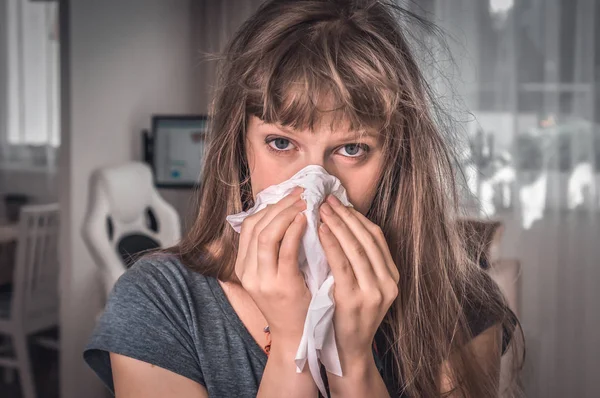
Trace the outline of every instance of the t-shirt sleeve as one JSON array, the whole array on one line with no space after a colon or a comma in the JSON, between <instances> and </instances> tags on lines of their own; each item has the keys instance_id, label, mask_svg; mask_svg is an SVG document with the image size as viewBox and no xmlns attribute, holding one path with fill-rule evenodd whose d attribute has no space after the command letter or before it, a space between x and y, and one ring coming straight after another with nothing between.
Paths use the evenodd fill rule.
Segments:
<instances>
[{"instance_id":1,"label":"t-shirt sleeve","mask_svg":"<svg viewBox=\"0 0 600 398\"><path fill-rule=\"evenodd\" d=\"M172 264L163 264L158 260L142 259L120 277L109 296L108 301L84 352L84 360L96 373L114 395L114 388L109 353L112 352L149 363L181 375L199 383L205 385L192 335L194 328L188 303L189 297L185 282Z\"/></svg>"}]
</instances>

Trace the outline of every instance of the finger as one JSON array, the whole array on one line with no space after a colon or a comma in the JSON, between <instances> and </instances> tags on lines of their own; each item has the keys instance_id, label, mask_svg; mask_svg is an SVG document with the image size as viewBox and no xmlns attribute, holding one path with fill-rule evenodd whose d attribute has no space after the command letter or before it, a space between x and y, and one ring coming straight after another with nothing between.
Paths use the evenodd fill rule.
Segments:
<instances>
[{"instance_id":1,"label":"finger","mask_svg":"<svg viewBox=\"0 0 600 398\"><path fill-rule=\"evenodd\" d=\"M294 277L300 274L298 259L301 242L302 237L306 227L306 216L301 212L296 215L294 219L285 232L279 251L278 275L284 278L289 278Z\"/></svg>"},{"instance_id":2,"label":"finger","mask_svg":"<svg viewBox=\"0 0 600 398\"><path fill-rule=\"evenodd\" d=\"M241 228L239 240L237 258L235 270L238 277L241 278L256 273L256 256L252 257L251 250L251 245L254 234L254 229L257 223L265 216L267 210L266 208L246 218L243 222ZM254 262L249 260L254 259Z\"/></svg>"},{"instance_id":3,"label":"finger","mask_svg":"<svg viewBox=\"0 0 600 398\"><path fill-rule=\"evenodd\" d=\"M246 217L242 223L240 232L238 248L238 258L244 258L247 254L249 242L251 241L252 236L254 228L258 222L266 215L267 207L254 214L250 216Z\"/></svg>"},{"instance_id":4,"label":"finger","mask_svg":"<svg viewBox=\"0 0 600 398\"><path fill-rule=\"evenodd\" d=\"M303 200L298 198L296 202L277 214L262 230L257 237L257 251L258 271L259 277L271 278L277 275L280 251L280 246L286 232L298 214L302 211L306 209L306 204Z\"/></svg>"},{"instance_id":5,"label":"finger","mask_svg":"<svg viewBox=\"0 0 600 398\"><path fill-rule=\"evenodd\" d=\"M339 291L353 291L358 287L358 283L352 267L338 240L325 223L322 223L319 229L319 238L335 281L336 289Z\"/></svg>"},{"instance_id":6,"label":"finger","mask_svg":"<svg viewBox=\"0 0 600 398\"><path fill-rule=\"evenodd\" d=\"M301 187L297 187L288 195L275 204L268 206L256 213L246 218L242 224L239 247L238 258L243 259L247 257L255 260L257 251L256 248L256 238L266 223L274 217L282 208L286 208L300 198L300 194L304 191ZM259 264L255 261L244 261L245 267L244 272L257 272L256 266Z\"/></svg>"},{"instance_id":7,"label":"finger","mask_svg":"<svg viewBox=\"0 0 600 398\"><path fill-rule=\"evenodd\" d=\"M364 290L371 289L377 287L376 276L373 269L366 249L353 233L345 221L341 219L339 215L334 212L330 205L324 203L321 207L321 215L322 219L332 232L339 242L340 245L351 265L358 284Z\"/></svg>"},{"instance_id":8,"label":"finger","mask_svg":"<svg viewBox=\"0 0 600 398\"><path fill-rule=\"evenodd\" d=\"M258 259L259 255L264 256L266 260L269 260L268 251L269 250L267 238L262 238L265 240L262 244L265 246L263 250L259 246L259 237L266 226L281 212L299 203L306 205L300 197L300 193L304 190L300 187L297 187L288 195L276 203L268 206L265 210L264 214L256 223L253 228L251 237L248 245L251 258L257 260L248 263L254 268L251 271L258 274L260 265L271 269L266 269L266 272L273 272L276 267L276 256L275 258L275 262L271 261L271 262L262 264ZM278 248L275 248L274 254L275 257L278 253Z\"/></svg>"},{"instance_id":9,"label":"finger","mask_svg":"<svg viewBox=\"0 0 600 398\"><path fill-rule=\"evenodd\" d=\"M399 271L390 252L388 244L382 229L354 208L347 208L369 232L374 237L377 244L385 261L386 268L393 280L398 284L399 278ZM382 273L383 269L379 271Z\"/></svg>"},{"instance_id":10,"label":"finger","mask_svg":"<svg viewBox=\"0 0 600 398\"><path fill-rule=\"evenodd\" d=\"M277 203L269 205L265 210L264 216L256 223L255 228L255 233L260 233L265 226L269 224L274 217L282 211L295 203L300 198L300 194L304 191L302 187L296 187L291 193L280 200Z\"/></svg>"}]
</instances>

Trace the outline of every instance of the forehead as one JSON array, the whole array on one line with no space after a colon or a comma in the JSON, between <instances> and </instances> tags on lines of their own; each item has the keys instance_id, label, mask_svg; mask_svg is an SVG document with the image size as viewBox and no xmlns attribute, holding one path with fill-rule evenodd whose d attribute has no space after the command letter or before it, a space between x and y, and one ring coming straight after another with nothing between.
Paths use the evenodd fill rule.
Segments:
<instances>
[{"instance_id":1,"label":"forehead","mask_svg":"<svg viewBox=\"0 0 600 398\"><path fill-rule=\"evenodd\" d=\"M344 98L331 81L313 82L311 83L289 81L269 96L260 98L260 104L254 104L247 108L248 113L256 115L264 122L281 126L299 132L305 131L312 132L360 132L364 130L378 130L383 124L385 119L381 113L374 110L372 105L375 100L366 98L358 102ZM369 97L366 92L362 92L359 97Z\"/></svg>"},{"instance_id":2,"label":"forehead","mask_svg":"<svg viewBox=\"0 0 600 398\"><path fill-rule=\"evenodd\" d=\"M314 135L330 135L341 138L363 138L367 137L377 139L381 136L375 128L352 129L349 121L342 119L334 120L332 116L325 116L319 119L312 127L308 126L300 126L298 127L286 125L280 122L274 122L270 123L262 120L258 117L254 115L250 115L249 126L252 126L260 130L272 128L291 135L303 135L307 134Z\"/></svg>"}]
</instances>

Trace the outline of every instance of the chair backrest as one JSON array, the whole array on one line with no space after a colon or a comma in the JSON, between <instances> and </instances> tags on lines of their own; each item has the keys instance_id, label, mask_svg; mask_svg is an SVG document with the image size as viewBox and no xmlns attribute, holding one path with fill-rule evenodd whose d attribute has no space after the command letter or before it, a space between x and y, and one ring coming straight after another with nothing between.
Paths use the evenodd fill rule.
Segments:
<instances>
[{"instance_id":1,"label":"chair backrest","mask_svg":"<svg viewBox=\"0 0 600 398\"><path fill-rule=\"evenodd\" d=\"M181 237L180 217L174 208L161 198L153 183L152 171L145 163L131 162L120 166L99 169L93 173L91 181L90 200L87 216L83 226L83 237L103 276L106 292L110 291L118 278L127 268L139 253L149 249L174 245Z\"/></svg>"},{"instance_id":2,"label":"chair backrest","mask_svg":"<svg viewBox=\"0 0 600 398\"><path fill-rule=\"evenodd\" d=\"M22 317L28 322L37 324L37 328L45 326L51 326L57 322L59 301L58 292L58 282L59 264L58 243L60 222L59 205L56 203L43 205L28 205L21 208L18 235L15 268L11 317Z\"/></svg>"}]
</instances>

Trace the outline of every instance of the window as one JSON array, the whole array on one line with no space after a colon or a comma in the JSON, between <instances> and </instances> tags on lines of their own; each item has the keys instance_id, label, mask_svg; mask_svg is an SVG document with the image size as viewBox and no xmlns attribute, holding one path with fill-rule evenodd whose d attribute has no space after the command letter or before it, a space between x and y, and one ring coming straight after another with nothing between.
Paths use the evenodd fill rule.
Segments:
<instances>
[{"instance_id":1,"label":"window","mask_svg":"<svg viewBox=\"0 0 600 398\"><path fill-rule=\"evenodd\" d=\"M0 59L4 61L0 68L0 88L3 92L0 101L0 144L0 165L25 163L39 165L53 163L54 151L60 144L59 119L59 49L58 2L36 2L28 0L5 0L0 7L1 28L0 37L2 41L0 49L4 54Z\"/></svg>"}]
</instances>

